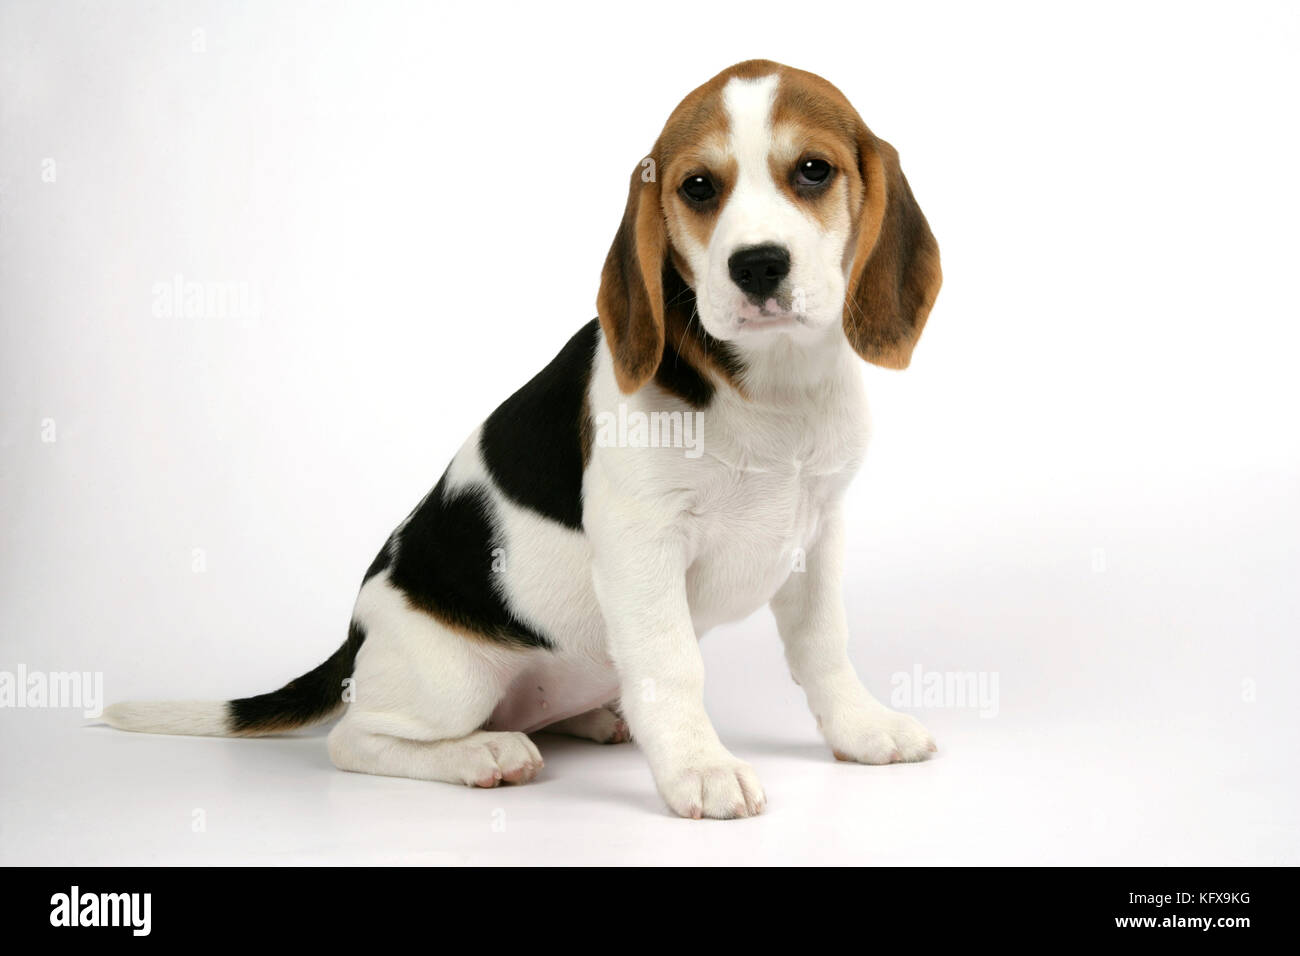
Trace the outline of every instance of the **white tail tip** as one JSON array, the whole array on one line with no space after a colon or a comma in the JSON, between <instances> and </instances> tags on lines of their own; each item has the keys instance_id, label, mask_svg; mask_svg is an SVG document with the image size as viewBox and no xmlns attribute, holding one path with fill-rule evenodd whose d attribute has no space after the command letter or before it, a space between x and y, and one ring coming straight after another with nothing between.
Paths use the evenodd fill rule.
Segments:
<instances>
[{"instance_id":1,"label":"white tail tip","mask_svg":"<svg viewBox=\"0 0 1300 956\"><path fill-rule=\"evenodd\" d=\"M231 734L227 702L218 701L137 701L112 704L104 709L102 720L113 727L128 731L161 734L207 736L226 736Z\"/></svg>"}]
</instances>

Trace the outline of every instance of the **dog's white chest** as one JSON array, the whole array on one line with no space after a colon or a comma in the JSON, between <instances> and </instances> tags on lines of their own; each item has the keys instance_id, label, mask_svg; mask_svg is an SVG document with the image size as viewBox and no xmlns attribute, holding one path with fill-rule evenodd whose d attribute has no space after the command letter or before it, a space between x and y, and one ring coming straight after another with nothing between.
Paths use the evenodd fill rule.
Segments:
<instances>
[{"instance_id":1,"label":"dog's white chest","mask_svg":"<svg viewBox=\"0 0 1300 956\"><path fill-rule=\"evenodd\" d=\"M718 624L745 617L769 601L790 575L806 572L806 555L819 534L826 509L834 504L853 471L860 449L852 446L803 459L796 453L783 462L770 459L761 464L717 462L718 473L705 487L692 530L695 553L687 574L687 590L695 625L700 633Z\"/></svg>"}]
</instances>

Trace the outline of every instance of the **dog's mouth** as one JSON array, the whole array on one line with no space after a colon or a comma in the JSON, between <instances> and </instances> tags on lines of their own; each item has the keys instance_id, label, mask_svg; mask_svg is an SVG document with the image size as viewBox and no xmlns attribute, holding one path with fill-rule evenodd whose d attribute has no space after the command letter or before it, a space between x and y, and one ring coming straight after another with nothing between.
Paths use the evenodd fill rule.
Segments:
<instances>
[{"instance_id":1,"label":"dog's mouth","mask_svg":"<svg viewBox=\"0 0 1300 956\"><path fill-rule=\"evenodd\" d=\"M769 298L760 305L746 300L740 305L736 313L736 322L739 329L754 331L787 328L806 322L806 315L784 307L774 298Z\"/></svg>"}]
</instances>

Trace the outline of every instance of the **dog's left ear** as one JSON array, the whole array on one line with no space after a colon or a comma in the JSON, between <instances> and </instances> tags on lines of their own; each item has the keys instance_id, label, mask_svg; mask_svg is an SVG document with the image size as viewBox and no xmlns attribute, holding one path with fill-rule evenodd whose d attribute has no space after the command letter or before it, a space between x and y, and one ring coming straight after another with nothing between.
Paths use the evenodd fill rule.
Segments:
<instances>
[{"instance_id":1,"label":"dog's left ear","mask_svg":"<svg viewBox=\"0 0 1300 956\"><path fill-rule=\"evenodd\" d=\"M624 393L633 393L653 377L661 361L664 345L664 316L663 273L667 256L667 238L654 162L647 166L643 161L632 174L624 216L604 264L597 301L598 316L607 342L611 350L617 383Z\"/></svg>"},{"instance_id":2,"label":"dog's left ear","mask_svg":"<svg viewBox=\"0 0 1300 956\"><path fill-rule=\"evenodd\" d=\"M866 192L857 225L857 237L843 321L848 340L861 357L877 365L894 369L906 369L942 282L938 245L900 167L896 150L860 124L858 136L859 169Z\"/></svg>"}]
</instances>

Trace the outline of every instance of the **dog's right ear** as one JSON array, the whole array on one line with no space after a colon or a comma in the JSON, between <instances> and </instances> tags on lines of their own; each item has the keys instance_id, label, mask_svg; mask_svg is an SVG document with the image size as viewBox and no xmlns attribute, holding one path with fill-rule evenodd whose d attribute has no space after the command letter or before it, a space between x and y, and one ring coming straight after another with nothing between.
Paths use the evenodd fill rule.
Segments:
<instances>
[{"instance_id":1,"label":"dog's right ear","mask_svg":"<svg viewBox=\"0 0 1300 956\"><path fill-rule=\"evenodd\" d=\"M654 376L661 360L664 344L664 319L663 274L667 253L667 238L656 173L657 165L652 155L650 163L642 162L632 174L624 217L604 263L597 303L598 316L613 357L614 370L619 387L625 393L634 393Z\"/></svg>"}]
</instances>

